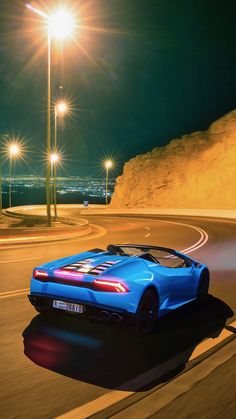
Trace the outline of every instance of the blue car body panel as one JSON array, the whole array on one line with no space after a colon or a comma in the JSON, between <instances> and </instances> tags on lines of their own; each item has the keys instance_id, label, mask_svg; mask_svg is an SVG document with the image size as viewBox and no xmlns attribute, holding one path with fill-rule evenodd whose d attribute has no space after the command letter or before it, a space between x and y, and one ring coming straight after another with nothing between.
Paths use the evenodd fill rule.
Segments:
<instances>
[{"instance_id":1,"label":"blue car body panel","mask_svg":"<svg viewBox=\"0 0 236 419\"><path fill-rule=\"evenodd\" d=\"M169 267L151 260L147 260L139 255L134 257L110 254L106 251L97 252L89 251L43 264L35 268L47 272L48 278L41 280L32 277L30 287L30 296L40 296L92 306L97 308L113 310L124 312L134 315L137 311L138 305L143 294L147 288L151 287L156 290L158 297L158 318L172 310L196 298L200 279L202 271L208 268L203 264L199 263L177 251L173 251L174 255L167 256L171 258L177 257L188 261L187 266L179 267ZM110 292L92 289L95 279L101 279L105 281L119 281L127 287L127 292ZM67 278L73 278L74 283L67 283ZM81 283L87 285L82 287Z\"/></svg>"}]
</instances>

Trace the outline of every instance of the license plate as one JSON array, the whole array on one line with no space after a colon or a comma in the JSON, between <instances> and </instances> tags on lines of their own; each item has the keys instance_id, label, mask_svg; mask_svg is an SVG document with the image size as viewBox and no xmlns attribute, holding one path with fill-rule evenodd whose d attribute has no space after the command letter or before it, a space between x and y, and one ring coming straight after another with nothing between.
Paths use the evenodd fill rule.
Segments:
<instances>
[{"instance_id":1,"label":"license plate","mask_svg":"<svg viewBox=\"0 0 236 419\"><path fill-rule=\"evenodd\" d=\"M72 312L83 314L85 310L85 308L83 305L67 302L57 300L53 300L53 307L58 309L67 311Z\"/></svg>"}]
</instances>

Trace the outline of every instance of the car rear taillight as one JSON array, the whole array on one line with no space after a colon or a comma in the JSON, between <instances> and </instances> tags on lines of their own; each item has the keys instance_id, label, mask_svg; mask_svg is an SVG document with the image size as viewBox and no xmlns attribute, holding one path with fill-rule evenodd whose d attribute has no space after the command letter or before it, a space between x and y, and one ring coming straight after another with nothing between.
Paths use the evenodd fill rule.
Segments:
<instances>
[{"instance_id":1,"label":"car rear taillight","mask_svg":"<svg viewBox=\"0 0 236 419\"><path fill-rule=\"evenodd\" d=\"M34 269L33 272L33 278L35 279L46 280L48 276L48 273L46 271L39 269Z\"/></svg>"},{"instance_id":2,"label":"car rear taillight","mask_svg":"<svg viewBox=\"0 0 236 419\"><path fill-rule=\"evenodd\" d=\"M123 283L119 281L113 281L102 279L95 279L93 283L93 286L94 290L99 291L107 292L111 292L124 293L129 292L129 290L127 286Z\"/></svg>"}]
</instances>

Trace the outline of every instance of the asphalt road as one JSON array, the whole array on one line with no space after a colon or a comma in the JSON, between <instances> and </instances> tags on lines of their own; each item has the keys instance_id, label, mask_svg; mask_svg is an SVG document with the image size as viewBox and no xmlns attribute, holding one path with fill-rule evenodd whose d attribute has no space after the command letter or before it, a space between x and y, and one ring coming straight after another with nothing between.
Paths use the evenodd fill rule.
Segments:
<instances>
[{"instance_id":1,"label":"asphalt road","mask_svg":"<svg viewBox=\"0 0 236 419\"><path fill-rule=\"evenodd\" d=\"M208 234L208 240L203 246L190 253L194 258L207 264L211 272L210 297L205 305L201 306L195 302L187 305L159 321L158 329L154 335L144 338L133 337L129 330L62 317L48 321L38 316L28 301L26 295L14 295L1 299L1 394L2 398L0 414L1 418L52 418L87 402L121 385L125 389L125 383L136 376L182 352L186 352L186 357L177 370L183 368L197 344L207 337L217 336L227 322L231 322L236 311L236 223L232 221L195 218L159 217L130 217L90 216L90 222L103 228L95 229L95 235L62 242L26 245L0 251L0 266L1 292L28 289L32 268L38 264L95 247L105 248L107 244L120 242L157 244L183 250L188 248L199 241L200 233L191 226L203 229ZM78 216L75 209L70 216Z\"/></svg>"}]
</instances>

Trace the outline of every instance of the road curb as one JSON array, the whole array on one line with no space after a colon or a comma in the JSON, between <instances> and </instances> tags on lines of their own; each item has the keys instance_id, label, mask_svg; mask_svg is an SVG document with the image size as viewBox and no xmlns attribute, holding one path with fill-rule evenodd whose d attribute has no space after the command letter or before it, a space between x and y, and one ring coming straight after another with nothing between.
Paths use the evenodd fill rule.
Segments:
<instances>
[{"instance_id":1,"label":"road curb","mask_svg":"<svg viewBox=\"0 0 236 419\"><path fill-rule=\"evenodd\" d=\"M24 220L31 220L46 221L48 216L44 215L30 214L25 214L13 211L7 209L2 212L6 215L6 216ZM80 226L83 227L90 223L89 222L89 221L83 218L75 218L61 217L57 217L57 221L61 222L65 224L76 226ZM51 220L55 221L53 216Z\"/></svg>"},{"instance_id":2,"label":"road curb","mask_svg":"<svg viewBox=\"0 0 236 419\"><path fill-rule=\"evenodd\" d=\"M229 220L236 221L236 210L212 209L202 209L194 208L190 209L186 208L133 208L135 207L127 208L115 208L110 205L90 204L88 208L86 208L81 204L58 204L57 206L59 211L64 208L69 209L76 209L80 210L80 214L85 215L126 215L124 214L133 215L143 215L174 216L180 216L212 218ZM45 205L30 205L26 206L13 207L12 209L7 209L4 211L9 211L9 213L15 213L19 215L15 210L18 209L22 211L27 211L31 209L40 209L45 208Z\"/></svg>"},{"instance_id":3,"label":"road curb","mask_svg":"<svg viewBox=\"0 0 236 419\"><path fill-rule=\"evenodd\" d=\"M198 362L191 367L186 369L182 374L178 375L175 379L168 382L155 390L138 401L131 404L123 409L122 408L116 412L109 414L109 416L104 412L102 412L104 417L108 417L116 419L123 419L133 417L137 419L143 419L151 417L154 415L157 416L159 411L167 406L178 398L192 389L196 385L205 379L217 368L234 357L236 352L235 339L232 339L226 342L221 348L217 350L211 355ZM99 414L90 416L91 419L99 419L103 417Z\"/></svg>"},{"instance_id":4,"label":"road curb","mask_svg":"<svg viewBox=\"0 0 236 419\"><path fill-rule=\"evenodd\" d=\"M28 227L21 228L6 228L7 235L12 235L13 237L0 238L0 249L4 248L7 245L19 245L31 243L52 242L71 239L72 238L80 237L91 233L92 229L88 220L84 218L78 218L58 217L56 220L71 227L68 227L68 231L63 234L61 233L62 228L58 227L54 227L40 226L40 230L46 230L40 234L39 227L35 226L34 235L28 235L23 233L21 237L14 233L21 231L24 233L26 232ZM23 214L14 210L6 209L2 212L5 216L15 218L22 220L35 221L35 223L44 221L48 220L46 215L29 214ZM72 227L73 226L73 231L71 231Z\"/></svg>"},{"instance_id":5,"label":"road curb","mask_svg":"<svg viewBox=\"0 0 236 419\"><path fill-rule=\"evenodd\" d=\"M187 374L194 375L197 367L201 369L203 373L197 375L197 380L192 379L191 383L199 380L199 376L204 379L205 368L202 368L202 364L206 363L213 358L213 360L217 357L218 353L226 347L234 342L233 354L236 352L235 347L235 331L226 330L223 333L223 340L217 339L217 343L212 347L199 354L194 358L189 360L184 370L172 380L168 380L164 383L154 386L150 392L141 394L139 400L135 399L137 392L146 387L151 383L160 380L172 372L171 365L167 364L166 362L134 379L118 388L87 403L57 417L56 419L74 419L93 418L99 419L118 416L121 412L120 418L127 417L133 417L142 419L150 416L156 412L150 412L146 415L138 416L139 409L125 416L124 411L135 407L149 397L154 397L158 403L159 399L157 393L162 391L165 403L168 398L168 403L178 396L175 391L166 392L167 386L173 386L184 377L185 383ZM122 390L123 387L128 388L133 388L135 384L136 390ZM236 322L232 321L233 329L235 328ZM180 383L179 387L181 391L183 388ZM122 403L128 403L123 407ZM218 364L213 361L214 365ZM158 376L158 378L152 378ZM174 398L170 400L173 396ZM163 404L160 408L164 406Z\"/></svg>"}]
</instances>

